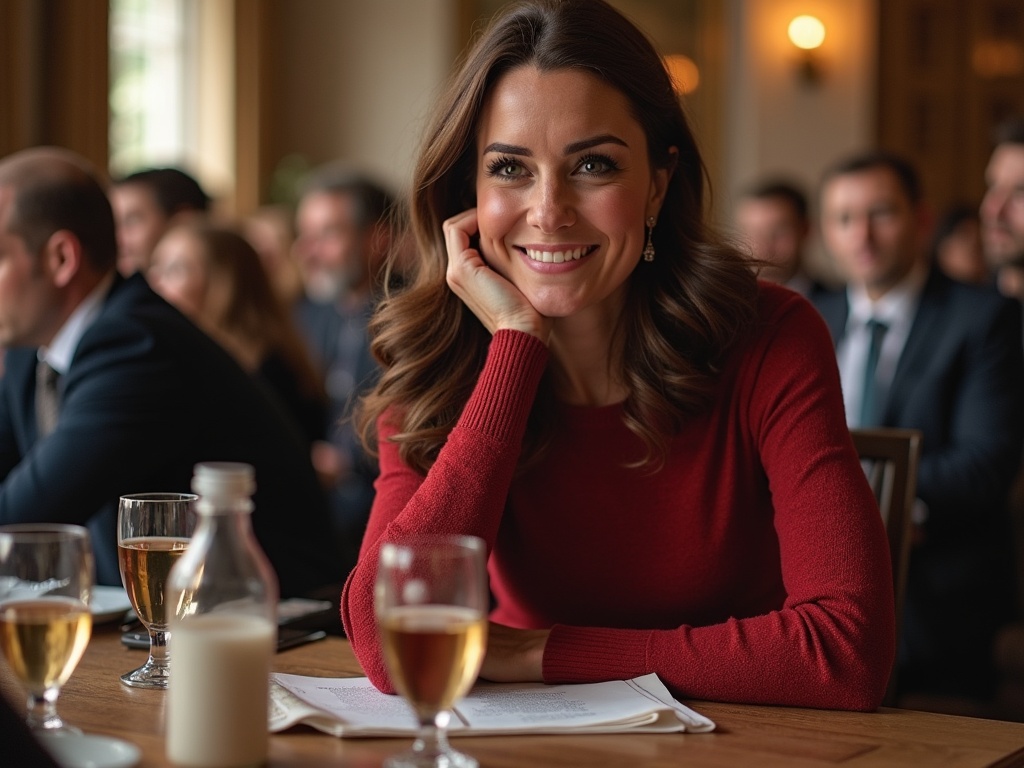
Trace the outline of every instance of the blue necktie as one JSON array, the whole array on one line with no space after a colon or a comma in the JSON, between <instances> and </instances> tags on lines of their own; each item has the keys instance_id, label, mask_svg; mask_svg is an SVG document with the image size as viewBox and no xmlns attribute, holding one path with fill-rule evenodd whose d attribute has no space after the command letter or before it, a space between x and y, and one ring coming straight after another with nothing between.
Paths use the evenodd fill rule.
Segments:
<instances>
[{"instance_id":1,"label":"blue necktie","mask_svg":"<svg viewBox=\"0 0 1024 768\"><path fill-rule=\"evenodd\" d=\"M865 361L859 427L878 426L880 414L879 393L876 378L877 366L884 337L888 328L886 324L872 318L865 324L870 334L870 342L867 356Z\"/></svg>"}]
</instances>

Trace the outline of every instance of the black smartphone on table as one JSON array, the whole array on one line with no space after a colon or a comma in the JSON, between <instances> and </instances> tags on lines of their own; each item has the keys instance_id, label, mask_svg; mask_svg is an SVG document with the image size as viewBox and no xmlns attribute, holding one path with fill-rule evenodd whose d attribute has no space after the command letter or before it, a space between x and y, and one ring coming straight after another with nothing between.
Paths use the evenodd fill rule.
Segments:
<instances>
[{"instance_id":1,"label":"black smartphone on table","mask_svg":"<svg viewBox=\"0 0 1024 768\"><path fill-rule=\"evenodd\" d=\"M278 606L278 627L277 650L280 651L322 639L327 636L327 632L321 628L323 621L332 618L333 604L329 601L325 601L302 598L290 598L281 601ZM148 632L140 625L122 632L121 641L126 647L147 650L151 647Z\"/></svg>"},{"instance_id":2,"label":"black smartphone on table","mask_svg":"<svg viewBox=\"0 0 1024 768\"><path fill-rule=\"evenodd\" d=\"M324 630L310 629L283 626L278 628L278 635L276 649L281 651L325 638L327 634ZM150 650L150 641L148 631L143 630L130 630L122 633L121 641L126 647L144 650Z\"/></svg>"}]
</instances>

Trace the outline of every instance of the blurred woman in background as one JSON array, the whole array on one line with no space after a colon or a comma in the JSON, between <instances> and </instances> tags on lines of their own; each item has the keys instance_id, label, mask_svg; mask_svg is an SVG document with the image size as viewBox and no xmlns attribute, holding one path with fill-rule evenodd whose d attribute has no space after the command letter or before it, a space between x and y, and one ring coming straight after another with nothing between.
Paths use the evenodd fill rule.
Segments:
<instances>
[{"instance_id":1,"label":"blurred woman in background","mask_svg":"<svg viewBox=\"0 0 1024 768\"><path fill-rule=\"evenodd\" d=\"M254 247L238 231L203 221L189 221L171 228L157 244L147 278L155 290L179 309L235 357L244 369L261 378L276 392L282 403L293 416L302 433L311 443L323 438L326 419L326 398L319 378L290 316L275 291Z\"/></svg>"}]
</instances>

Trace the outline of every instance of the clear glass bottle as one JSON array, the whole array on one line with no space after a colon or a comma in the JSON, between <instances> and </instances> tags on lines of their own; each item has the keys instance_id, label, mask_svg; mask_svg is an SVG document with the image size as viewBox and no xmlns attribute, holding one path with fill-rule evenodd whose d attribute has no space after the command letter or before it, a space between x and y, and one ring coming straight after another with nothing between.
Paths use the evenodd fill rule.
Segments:
<instances>
[{"instance_id":1,"label":"clear glass bottle","mask_svg":"<svg viewBox=\"0 0 1024 768\"><path fill-rule=\"evenodd\" d=\"M168 598L178 606L170 623L171 668L167 708L166 749L169 760L175 764L208 768L236 768L263 764L267 759L269 674L276 641L278 588L277 577L256 540L251 526L252 499L255 483L253 466L236 463L206 463L196 465L192 488L198 495L198 523L187 549L171 571L167 580Z\"/></svg>"}]
</instances>

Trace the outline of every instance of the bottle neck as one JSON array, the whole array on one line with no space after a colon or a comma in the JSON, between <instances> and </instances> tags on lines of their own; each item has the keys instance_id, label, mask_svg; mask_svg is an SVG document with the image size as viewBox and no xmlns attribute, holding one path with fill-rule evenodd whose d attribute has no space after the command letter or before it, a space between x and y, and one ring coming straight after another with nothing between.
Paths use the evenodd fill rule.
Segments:
<instances>
[{"instance_id":1,"label":"bottle neck","mask_svg":"<svg viewBox=\"0 0 1024 768\"><path fill-rule=\"evenodd\" d=\"M196 529L184 554L179 562L182 578L177 582L182 590L188 592L194 614L226 611L230 605L230 612L262 615L272 622L276 621L277 578L256 538L252 523L253 504L250 497L201 497L197 505L198 517Z\"/></svg>"},{"instance_id":2,"label":"bottle neck","mask_svg":"<svg viewBox=\"0 0 1024 768\"><path fill-rule=\"evenodd\" d=\"M196 508L200 520L207 517L229 516L238 516L248 518L252 513L254 506L251 498L247 496L232 496L230 497L200 497L197 503Z\"/></svg>"}]
</instances>

